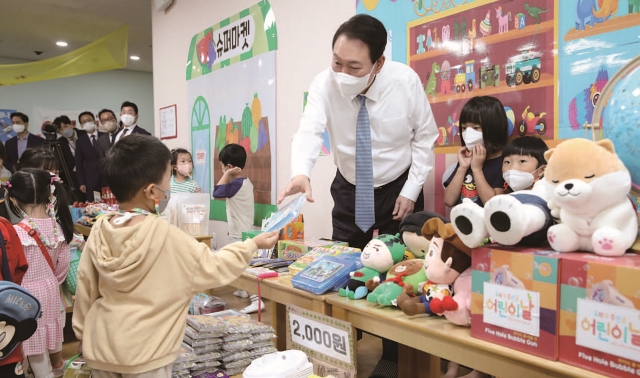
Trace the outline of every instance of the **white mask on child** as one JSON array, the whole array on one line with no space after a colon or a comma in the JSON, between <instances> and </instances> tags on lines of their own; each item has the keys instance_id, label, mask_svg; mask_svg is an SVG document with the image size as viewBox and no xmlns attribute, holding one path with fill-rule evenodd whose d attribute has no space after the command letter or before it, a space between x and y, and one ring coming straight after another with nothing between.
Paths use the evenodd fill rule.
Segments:
<instances>
[{"instance_id":1,"label":"white mask on child","mask_svg":"<svg viewBox=\"0 0 640 378\"><path fill-rule=\"evenodd\" d=\"M177 167L177 172L184 176L190 176L190 175L192 172L193 168L192 164L178 164Z\"/></svg>"},{"instance_id":2,"label":"white mask on child","mask_svg":"<svg viewBox=\"0 0 640 378\"><path fill-rule=\"evenodd\" d=\"M515 170L508 170L503 173L503 177L508 186L515 192L527 189L532 186L535 180L533 173L526 172Z\"/></svg>"},{"instance_id":3,"label":"white mask on child","mask_svg":"<svg viewBox=\"0 0 640 378\"><path fill-rule=\"evenodd\" d=\"M477 145L484 145L483 137L483 133L474 129L470 127L468 127L463 131L462 136L467 150L471 151Z\"/></svg>"}]
</instances>

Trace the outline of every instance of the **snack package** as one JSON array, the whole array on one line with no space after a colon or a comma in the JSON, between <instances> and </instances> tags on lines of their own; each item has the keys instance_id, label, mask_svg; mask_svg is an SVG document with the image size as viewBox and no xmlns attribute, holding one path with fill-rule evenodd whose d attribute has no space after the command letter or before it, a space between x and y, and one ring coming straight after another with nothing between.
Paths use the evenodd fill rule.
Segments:
<instances>
[{"instance_id":1,"label":"snack package","mask_svg":"<svg viewBox=\"0 0 640 378\"><path fill-rule=\"evenodd\" d=\"M209 227L210 195L207 193L187 193L188 195L183 197L181 196L176 202L176 216L178 227L187 233L194 236L208 235Z\"/></svg>"},{"instance_id":2,"label":"snack package","mask_svg":"<svg viewBox=\"0 0 640 378\"><path fill-rule=\"evenodd\" d=\"M224 364L224 368L227 372L227 374L229 374L229 370L240 368L245 368L251 363L251 359L242 359L226 364Z\"/></svg>"},{"instance_id":3,"label":"snack package","mask_svg":"<svg viewBox=\"0 0 640 378\"><path fill-rule=\"evenodd\" d=\"M181 349L175 361L174 360L174 364L177 364L191 361L195 361L197 356L194 352L193 348L183 343L181 346Z\"/></svg>"},{"instance_id":4,"label":"snack package","mask_svg":"<svg viewBox=\"0 0 640 378\"><path fill-rule=\"evenodd\" d=\"M215 296L210 296L206 294L202 293L198 293L192 298L189 309L189 314L194 315L202 315L221 311L225 310L226 306L226 302L220 298Z\"/></svg>"},{"instance_id":5,"label":"snack package","mask_svg":"<svg viewBox=\"0 0 640 378\"><path fill-rule=\"evenodd\" d=\"M238 360L250 358L251 356L250 352L245 350L246 351L237 351L227 352L223 353L222 358L221 357L222 362L226 364Z\"/></svg>"},{"instance_id":6,"label":"snack package","mask_svg":"<svg viewBox=\"0 0 640 378\"><path fill-rule=\"evenodd\" d=\"M222 359L223 355L219 352L206 352L208 353L198 354L194 354L194 361L196 362L200 362L210 360L218 360Z\"/></svg>"},{"instance_id":7,"label":"snack package","mask_svg":"<svg viewBox=\"0 0 640 378\"><path fill-rule=\"evenodd\" d=\"M194 349L197 348L206 347L204 346L215 344L219 344L223 342L224 341L220 338L203 338L194 340L193 341L191 345Z\"/></svg>"},{"instance_id":8,"label":"snack package","mask_svg":"<svg viewBox=\"0 0 640 378\"><path fill-rule=\"evenodd\" d=\"M172 371L182 371L191 369L197 366L195 361L184 361L186 362L173 363L172 367Z\"/></svg>"},{"instance_id":9,"label":"snack package","mask_svg":"<svg viewBox=\"0 0 640 378\"><path fill-rule=\"evenodd\" d=\"M187 315L187 324L199 333L204 333L223 332L228 331L228 326L225 322L220 319L210 315Z\"/></svg>"},{"instance_id":10,"label":"snack package","mask_svg":"<svg viewBox=\"0 0 640 378\"><path fill-rule=\"evenodd\" d=\"M247 339L242 339L244 340L239 340L230 342L228 343L224 343L222 346L224 351L238 351L246 349L249 349L253 343L251 340Z\"/></svg>"},{"instance_id":11,"label":"snack package","mask_svg":"<svg viewBox=\"0 0 640 378\"><path fill-rule=\"evenodd\" d=\"M196 347L194 348L194 352L196 355L200 355L215 352L222 350L222 343L218 343L216 344L211 344L200 347Z\"/></svg>"},{"instance_id":12,"label":"snack package","mask_svg":"<svg viewBox=\"0 0 640 378\"><path fill-rule=\"evenodd\" d=\"M254 358L259 357L266 354L269 354L277 352L277 348L273 346L265 346L267 347L263 347L251 349L250 354L251 358Z\"/></svg>"}]
</instances>

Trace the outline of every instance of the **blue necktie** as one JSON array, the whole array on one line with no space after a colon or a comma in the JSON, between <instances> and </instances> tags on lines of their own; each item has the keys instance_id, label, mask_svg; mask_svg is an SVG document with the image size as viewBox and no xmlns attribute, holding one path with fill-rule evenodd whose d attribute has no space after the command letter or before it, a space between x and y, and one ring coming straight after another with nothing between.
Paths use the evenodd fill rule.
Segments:
<instances>
[{"instance_id":1,"label":"blue necktie","mask_svg":"<svg viewBox=\"0 0 640 378\"><path fill-rule=\"evenodd\" d=\"M367 232L375 223L374 190L373 169L371 145L371 135L369 115L365 103L366 97L362 95L356 96L360 102L360 107L357 120L356 133L356 192L355 223L363 232Z\"/></svg>"}]
</instances>

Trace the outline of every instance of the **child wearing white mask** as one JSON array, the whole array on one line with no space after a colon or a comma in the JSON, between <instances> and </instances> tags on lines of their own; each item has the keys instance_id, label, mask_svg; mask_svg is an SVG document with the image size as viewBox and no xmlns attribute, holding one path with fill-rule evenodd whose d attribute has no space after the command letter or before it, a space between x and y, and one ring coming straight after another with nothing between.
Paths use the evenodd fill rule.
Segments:
<instances>
[{"instance_id":1,"label":"child wearing white mask","mask_svg":"<svg viewBox=\"0 0 640 378\"><path fill-rule=\"evenodd\" d=\"M461 136L461 147L457 154L458 162L452 173L444 179L445 195L444 201L447 206L452 207L461 203L465 199L469 199L481 206L494 196L504 192L504 182L502 172L502 151L507 143L508 133L508 122L504 106L497 98L489 96L478 96L470 99L464 106L460 114Z\"/></svg>"},{"instance_id":2,"label":"child wearing white mask","mask_svg":"<svg viewBox=\"0 0 640 378\"><path fill-rule=\"evenodd\" d=\"M171 150L172 154L172 158L171 162L172 172L170 183L171 192L174 193L186 192L191 193L200 193L201 189L199 185L191 176L193 168L192 156L190 152L181 148Z\"/></svg>"}]
</instances>

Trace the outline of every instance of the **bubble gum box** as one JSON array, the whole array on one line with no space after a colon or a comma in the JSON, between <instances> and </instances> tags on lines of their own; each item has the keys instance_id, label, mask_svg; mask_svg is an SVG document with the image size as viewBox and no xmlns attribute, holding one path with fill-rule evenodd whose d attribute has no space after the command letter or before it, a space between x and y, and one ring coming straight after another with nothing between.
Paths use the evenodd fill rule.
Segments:
<instances>
[{"instance_id":1,"label":"bubble gum box","mask_svg":"<svg viewBox=\"0 0 640 378\"><path fill-rule=\"evenodd\" d=\"M472 285L471 336L551 360L556 360L558 351L557 338L559 299L559 284L561 263L560 254L550 250L503 247L498 245L491 245L474 249L472 253Z\"/></svg>"},{"instance_id":2,"label":"bubble gum box","mask_svg":"<svg viewBox=\"0 0 640 378\"><path fill-rule=\"evenodd\" d=\"M622 377L640 377L640 278L640 256L632 254L616 257L599 256L592 253L563 254L561 285L559 335L560 361L609 376Z\"/></svg>"},{"instance_id":3,"label":"bubble gum box","mask_svg":"<svg viewBox=\"0 0 640 378\"><path fill-rule=\"evenodd\" d=\"M278 240L278 257L287 260L297 260L304 255L305 255L316 247L330 247L336 245L347 245L347 243L343 242L325 239L298 239L294 240Z\"/></svg>"}]
</instances>

